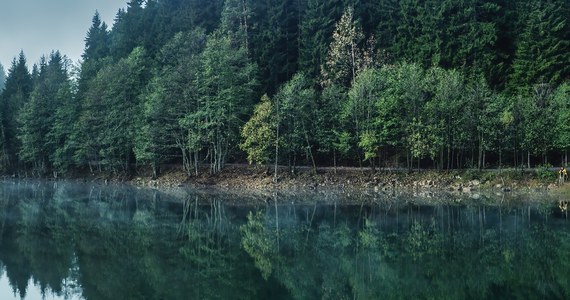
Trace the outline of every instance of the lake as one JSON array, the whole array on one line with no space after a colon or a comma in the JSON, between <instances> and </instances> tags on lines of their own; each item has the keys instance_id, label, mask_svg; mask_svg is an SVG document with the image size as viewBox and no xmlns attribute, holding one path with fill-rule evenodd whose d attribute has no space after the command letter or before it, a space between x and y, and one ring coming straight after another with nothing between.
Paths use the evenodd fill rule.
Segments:
<instances>
[{"instance_id":1,"label":"lake","mask_svg":"<svg viewBox=\"0 0 570 300\"><path fill-rule=\"evenodd\" d=\"M565 200L544 194L512 195L445 196L368 193L361 195L331 192L252 195L208 190L183 189L162 191L119 185L82 184L69 182L0 181L0 299L426 299L533 299L570 299L570 226Z\"/></svg>"}]
</instances>

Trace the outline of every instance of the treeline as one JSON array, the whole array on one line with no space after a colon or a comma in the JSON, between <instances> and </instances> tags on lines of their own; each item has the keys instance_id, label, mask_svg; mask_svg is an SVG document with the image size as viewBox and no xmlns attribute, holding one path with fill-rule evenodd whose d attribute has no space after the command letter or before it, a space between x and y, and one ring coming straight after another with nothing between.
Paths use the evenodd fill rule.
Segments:
<instances>
[{"instance_id":1,"label":"treeline","mask_svg":"<svg viewBox=\"0 0 570 300\"><path fill-rule=\"evenodd\" d=\"M130 0L127 9L118 11L111 31L96 13L86 37L82 65L75 69L63 55L56 51L45 57L29 72L23 52L12 62L0 99L0 171L13 174L29 169L42 176L50 172L63 173L80 168L131 173L136 166L149 165L157 176L160 164L181 162L189 175L197 174L205 162L215 174L227 163L243 161L294 165L331 165L432 167L441 169L546 163L559 164L570 145L570 32L568 22L570 10L563 1L522 1L480 0L450 1L390 0L375 1L273 0L154 1Z\"/></svg>"}]
</instances>

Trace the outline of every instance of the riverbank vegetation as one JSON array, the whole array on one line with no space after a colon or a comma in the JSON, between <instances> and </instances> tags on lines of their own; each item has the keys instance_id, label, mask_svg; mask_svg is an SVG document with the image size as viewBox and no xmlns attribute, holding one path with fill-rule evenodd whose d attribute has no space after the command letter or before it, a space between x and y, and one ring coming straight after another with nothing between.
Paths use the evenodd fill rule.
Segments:
<instances>
[{"instance_id":1,"label":"riverbank vegetation","mask_svg":"<svg viewBox=\"0 0 570 300\"><path fill-rule=\"evenodd\" d=\"M570 10L564 1L505 1L497 0L439 1L413 0L352 1L286 0L267 1L251 0L174 1L130 0L127 8L118 12L111 29L95 14L85 39L85 49L80 66L74 66L58 50L43 58L29 72L24 52L12 61L0 98L0 171L9 175L59 176L79 169L133 175L139 167L151 167L153 177L159 176L161 164L181 164L187 176L199 176L203 165L208 165L207 173L218 174L228 162L243 162L295 166L347 166L449 169L475 168L528 167L566 164L570 139L570 30L568 21Z\"/></svg>"}]
</instances>

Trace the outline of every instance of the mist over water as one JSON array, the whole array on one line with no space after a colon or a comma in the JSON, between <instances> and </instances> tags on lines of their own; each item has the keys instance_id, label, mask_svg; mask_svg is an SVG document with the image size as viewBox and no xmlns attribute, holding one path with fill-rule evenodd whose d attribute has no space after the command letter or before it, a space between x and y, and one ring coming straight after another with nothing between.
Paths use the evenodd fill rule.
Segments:
<instances>
[{"instance_id":1,"label":"mist over water","mask_svg":"<svg viewBox=\"0 0 570 300\"><path fill-rule=\"evenodd\" d=\"M558 199L550 198L526 200L520 198L503 200L484 198L470 201L434 198L427 199L404 195L369 195L352 202L345 200L355 195L326 193L250 195L207 190L182 189L164 192L121 185L80 184L69 182L0 182L0 299L283 299L352 298L356 299L435 298L440 299L491 298L570 298L570 224L567 219L567 212L559 207Z\"/></svg>"}]
</instances>

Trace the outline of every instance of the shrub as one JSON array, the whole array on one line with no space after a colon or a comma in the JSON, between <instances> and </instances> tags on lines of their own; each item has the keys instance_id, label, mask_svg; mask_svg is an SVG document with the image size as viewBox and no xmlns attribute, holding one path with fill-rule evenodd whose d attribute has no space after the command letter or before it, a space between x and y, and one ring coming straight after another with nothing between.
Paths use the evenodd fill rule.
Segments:
<instances>
[{"instance_id":1,"label":"shrub","mask_svg":"<svg viewBox=\"0 0 570 300\"><path fill-rule=\"evenodd\" d=\"M556 172L551 169L553 165L547 164L542 164L544 165L539 165L536 169L536 173L539 180L543 182L550 182L555 181L557 177Z\"/></svg>"}]
</instances>

